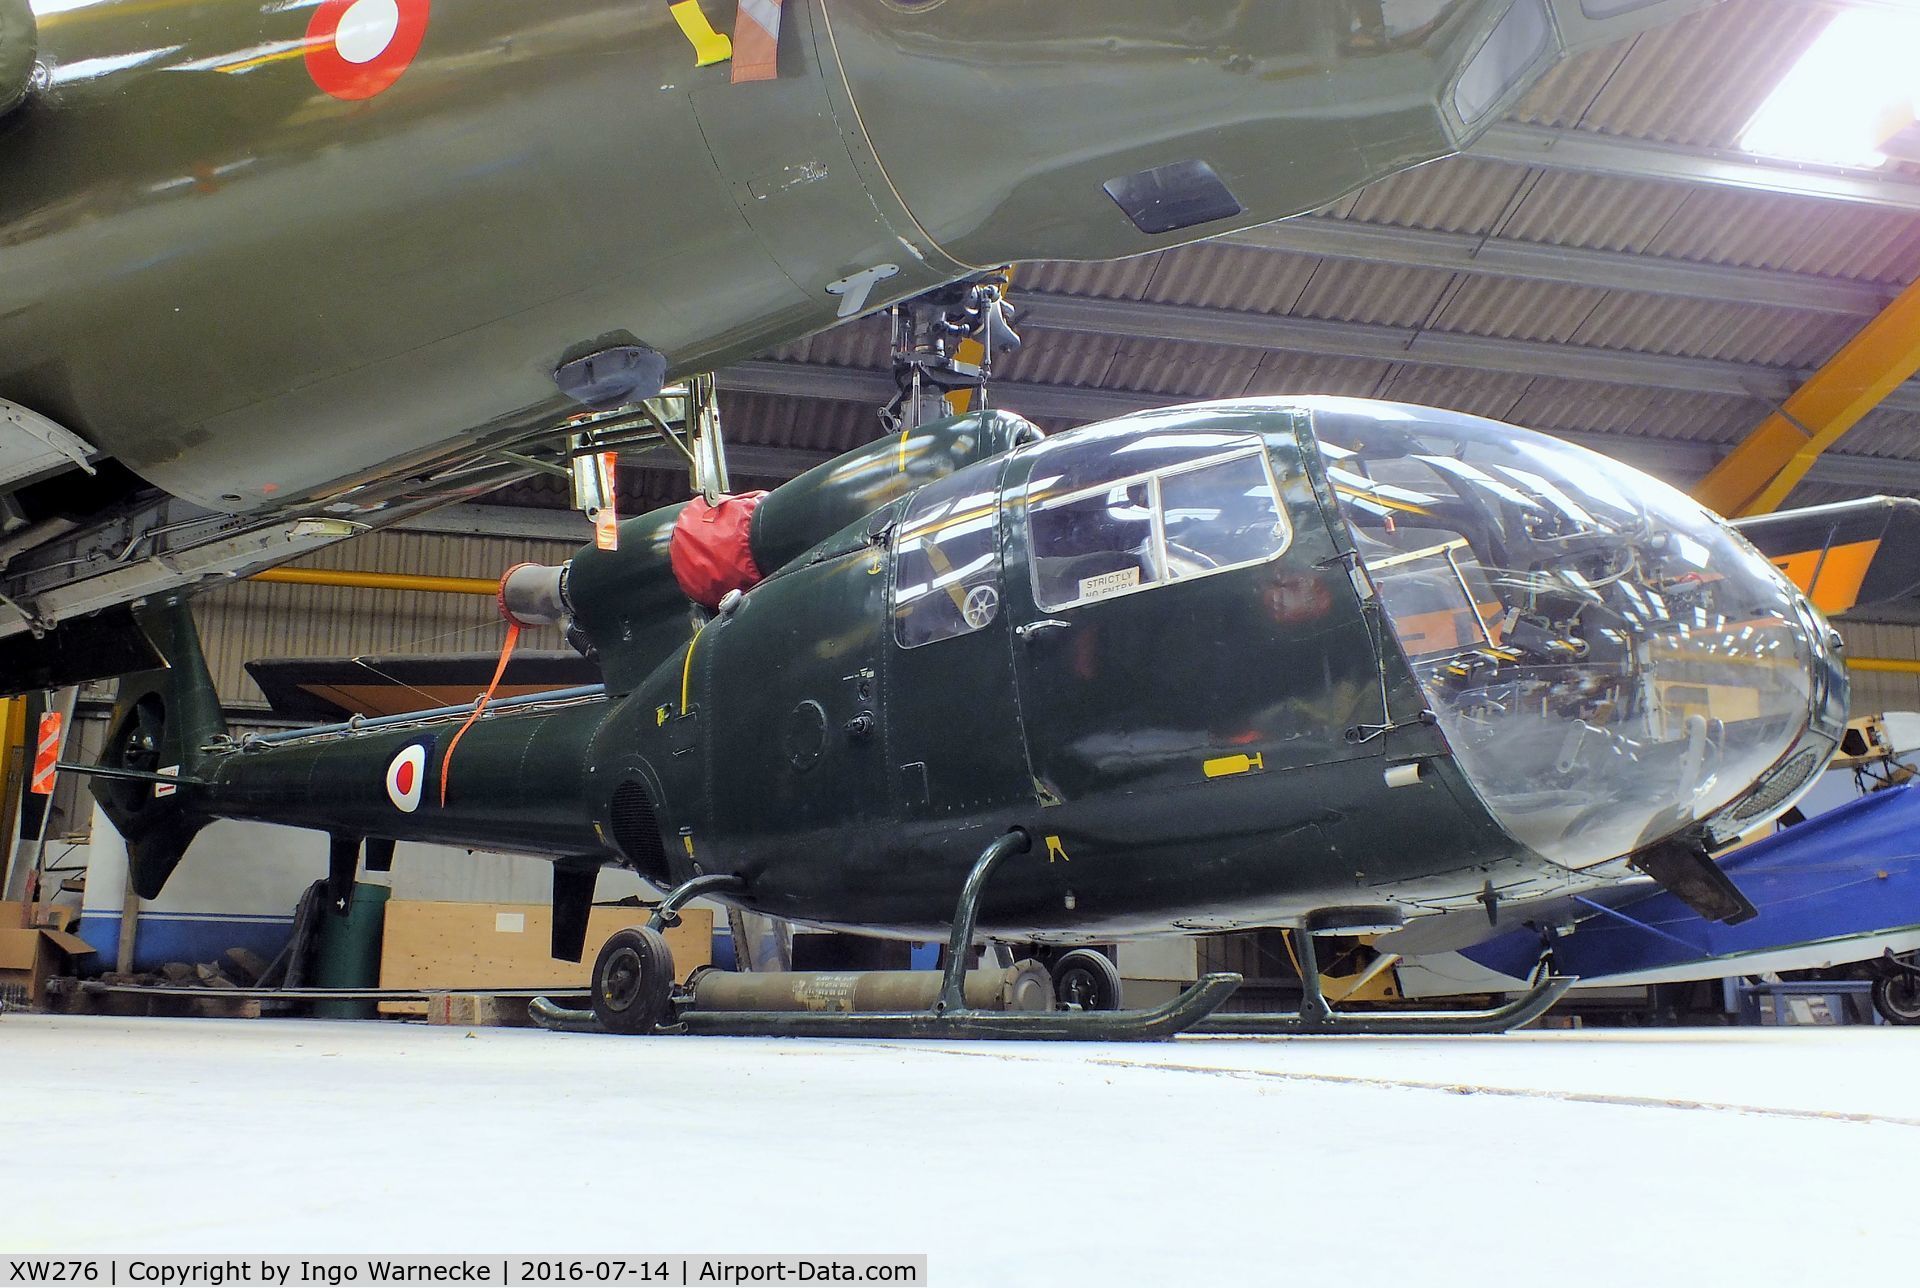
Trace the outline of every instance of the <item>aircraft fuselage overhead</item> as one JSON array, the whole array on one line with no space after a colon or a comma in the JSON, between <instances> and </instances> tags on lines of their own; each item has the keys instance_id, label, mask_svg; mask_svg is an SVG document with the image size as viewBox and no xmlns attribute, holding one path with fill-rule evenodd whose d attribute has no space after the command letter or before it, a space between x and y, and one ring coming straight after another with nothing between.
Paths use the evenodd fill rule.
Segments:
<instances>
[{"instance_id":1,"label":"aircraft fuselage overhead","mask_svg":"<svg viewBox=\"0 0 1920 1288\"><path fill-rule=\"evenodd\" d=\"M1026 0L789 0L769 62L746 76L700 33L732 24L732 5L401 0L149 5L140 0L0 0L0 484L9 490L0 558L0 637L48 629L152 593L254 570L419 506L511 477L486 451L557 430L586 407L615 405L984 268L1034 258L1104 259L1147 252L1314 209L1386 174L1459 150L1566 53L1702 8L1698 0L1661 0L1600 20L1572 0L1434 0L1405 15L1328 0L1121 0L1085 7Z\"/></svg>"}]
</instances>

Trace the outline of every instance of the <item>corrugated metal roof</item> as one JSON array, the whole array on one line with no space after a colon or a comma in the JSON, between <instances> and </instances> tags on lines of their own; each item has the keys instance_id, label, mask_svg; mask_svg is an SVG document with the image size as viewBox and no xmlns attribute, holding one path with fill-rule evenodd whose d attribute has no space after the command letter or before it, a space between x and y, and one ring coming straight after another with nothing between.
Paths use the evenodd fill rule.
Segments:
<instances>
[{"instance_id":1,"label":"corrugated metal roof","mask_svg":"<svg viewBox=\"0 0 1920 1288\"><path fill-rule=\"evenodd\" d=\"M1228 346L1198 345L1169 346L1160 342L1128 340L1118 346L1105 380L1104 387L1203 399L1241 396L1266 355L1264 350Z\"/></svg>"},{"instance_id":2,"label":"corrugated metal roof","mask_svg":"<svg viewBox=\"0 0 1920 1288\"><path fill-rule=\"evenodd\" d=\"M1203 244L1165 253L1142 297L1153 302L1199 306L1265 314L1292 312L1321 262L1313 257L1222 245ZM1124 298L1096 284L1087 294Z\"/></svg>"},{"instance_id":3,"label":"corrugated metal roof","mask_svg":"<svg viewBox=\"0 0 1920 1288\"><path fill-rule=\"evenodd\" d=\"M1099 295L1111 298L1140 299L1154 278L1163 254L1153 253L1118 261L1092 262L1050 262L1022 265L1017 271L1015 284L1018 289L1043 291L1071 295Z\"/></svg>"},{"instance_id":4,"label":"corrugated metal roof","mask_svg":"<svg viewBox=\"0 0 1920 1288\"><path fill-rule=\"evenodd\" d=\"M1331 320L1407 327L1421 325L1431 314L1451 282L1454 274L1436 270L1339 260L1325 260L1313 274L1292 312L1296 315Z\"/></svg>"},{"instance_id":5,"label":"corrugated metal roof","mask_svg":"<svg viewBox=\"0 0 1920 1288\"><path fill-rule=\"evenodd\" d=\"M820 452L838 452L877 433L876 407L842 401L796 399L757 394L727 394L721 399L722 431L728 441ZM884 331L884 327L868 319L861 327ZM846 365L883 365L859 363Z\"/></svg>"},{"instance_id":6,"label":"corrugated metal roof","mask_svg":"<svg viewBox=\"0 0 1920 1288\"><path fill-rule=\"evenodd\" d=\"M1611 134L1705 147L1732 147L1769 92L1831 19L1832 11L1821 6L1772 0L1737 0L1636 38L1619 64L1570 124ZM1558 69L1534 96L1552 106L1554 119L1566 119L1591 80L1580 60Z\"/></svg>"},{"instance_id":7,"label":"corrugated metal roof","mask_svg":"<svg viewBox=\"0 0 1920 1288\"><path fill-rule=\"evenodd\" d=\"M1379 396L1378 392L1395 367L1390 363L1273 351L1266 352L1243 392L1248 395L1273 394L1319 394L1364 397Z\"/></svg>"},{"instance_id":8,"label":"corrugated metal roof","mask_svg":"<svg viewBox=\"0 0 1920 1288\"><path fill-rule=\"evenodd\" d=\"M1759 400L1599 384L1567 380L1537 380L1515 406L1510 417L1515 423L1552 432L1569 431L1621 434L1656 439L1715 444L1734 443L1762 421L1770 409Z\"/></svg>"},{"instance_id":9,"label":"corrugated metal roof","mask_svg":"<svg viewBox=\"0 0 1920 1288\"><path fill-rule=\"evenodd\" d=\"M1081 387L1099 387L1105 384L1119 347L1119 340L1109 336L1059 332L1049 332L1031 337L1021 352L1002 361L999 372L1006 379L1029 383L1067 385Z\"/></svg>"},{"instance_id":10,"label":"corrugated metal roof","mask_svg":"<svg viewBox=\"0 0 1920 1288\"><path fill-rule=\"evenodd\" d=\"M1845 450L1850 454L1902 459L1911 459L1920 454L1920 414L1882 409L1868 414L1844 439Z\"/></svg>"},{"instance_id":11,"label":"corrugated metal roof","mask_svg":"<svg viewBox=\"0 0 1920 1288\"><path fill-rule=\"evenodd\" d=\"M1646 247L1651 253L1710 263L1774 269L1798 269L1804 266L1799 256L1818 236L1834 210L1830 203L1786 196L1662 185L1685 194L1685 199ZM1836 265L1826 270L1836 276L1857 276Z\"/></svg>"},{"instance_id":12,"label":"corrugated metal roof","mask_svg":"<svg viewBox=\"0 0 1920 1288\"><path fill-rule=\"evenodd\" d=\"M1619 69L1622 62L1634 48L1634 41L1625 41L1589 50L1560 65L1521 99L1511 114L1516 119L1553 126L1576 126Z\"/></svg>"},{"instance_id":13,"label":"corrugated metal roof","mask_svg":"<svg viewBox=\"0 0 1920 1288\"><path fill-rule=\"evenodd\" d=\"M1614 292L1606 294L1569 338L1581 344L1636 352L1728 360L1789 367L1818 365L1832 355L1859 328L1855 320L1827 315L1671 297Z\"/></svg>"},{"instance_id":14,"label":"corrugated metal roof","mask_svg":"<svg viewBox=\"0 0 1920 1288\"><path fill-rule=\"evenodd\" d=\"M1329 213L1356 221L1457 232L1488 233L1526 183L1531 172L1522 168L1466 157L1453 157L1423 165L1373 183Z\"/></svg>"},{"instance_id":15,"label":"corrugated metal roof","mask_svg":"<svg viewBox=\"0 0 1920 1288\"><path fill-rule=\"evenodd\" d=\"M1375 396L1397 401L1440 406L1501 420L1511 420L1515 407L1536 382L1532 378L1499 373L1422 366L1395 365Z\"/></svg>"},{"instance_id":16,"label":"corrugated metal roof","mask_svg":"<svg viewBox=\"0 0 1920 1288\"><path fill-rule=\"evenodd\" d=\"M1494 230L1499 236L1563 246L1634 252L1648 251L1688 199L1689 189L1673 183L1631 180L1569 172L1528 172L1528 181L1519 187L1511 211Z\"/></svg>"},{"instance_id":17,"label":"corrugated metal roof","mask_svg":"<svg viewBox=\"0 0 1920 1288\"><path fill-rule=\"evenodd\" d=\"M1513 279L1462 275L1457 287L1432 318L1433 328L1472 334L1564 342L1573 339L1600 304L1612 295L1606 291L1584 287L1526 282Z\"/></svg>"},{"instance_id":18,"label":"corrugated metal roof","mask_svg":"<svg viewBox=\"0 0 1920 1288\"><path fill-rule=\"evenodd\" d=\"M1792 270L1904 285L1920 274L1920 220L1901 213L1860 207L1828 206L1826 217L1809 237L1781 266Z\"/></svg>"}]
</instances>

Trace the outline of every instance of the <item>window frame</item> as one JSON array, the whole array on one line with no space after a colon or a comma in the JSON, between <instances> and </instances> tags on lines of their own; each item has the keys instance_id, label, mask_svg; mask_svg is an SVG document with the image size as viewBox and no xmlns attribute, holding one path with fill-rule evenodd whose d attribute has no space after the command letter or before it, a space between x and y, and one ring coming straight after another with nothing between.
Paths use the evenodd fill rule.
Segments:
<instances>
[{"instance_id":1,"label":"window frame","mask_svg":"<svg viewBox=\"0 0 1920 1288\"><path fill-rule=\"evenodd\" d=\"M900 567L909 520L915 506L929 490L957 476L957 472L930 482L903 499L888 539L888 574L887 601L888 633L895 647L905 650L917 649L976 634L989 628L1006 613L1005 493L1001 476L996 476L989 491L993 499L980 508L979 513L992 516L989 528L992 557L991 583L1001 599L994 618L984 625L908 643L901 636ZM976 517L970 510L961 519L949 514L936 531ZM914 604L936 592L929 590L928 596L915 597Z\"/></svg>"},{"instance_id":2,"label":"window frame","mask_svg":"<svg viewBox=\"0 0 1920 1288\"><path fill-rule=\"evenodd\" d=\"M1219 574L1259 566L1284 556L1291 547L1296 533L1266 444L1251 436L1248 445L1221 450L1196 460L1139 472L1045 499L1036 505L1030 496L1022 499L1029 586L1034 605L1042 612L1066 611L1093 603L1104 603L1178 584L1188 584ZM1148 484L1152 531L1152 551L1160 571L1168 570L1165 509L1160 481L1250 457L1257 457L1267 481L1282 533L1277 549L1259 558L1239 561L1178 578L1163 576L1128 589L1049 604L1043 600L1039 579L1039 558L1033 532L1033 517L1049 510L1144 482Z\"/></svg>"}]
</instances>

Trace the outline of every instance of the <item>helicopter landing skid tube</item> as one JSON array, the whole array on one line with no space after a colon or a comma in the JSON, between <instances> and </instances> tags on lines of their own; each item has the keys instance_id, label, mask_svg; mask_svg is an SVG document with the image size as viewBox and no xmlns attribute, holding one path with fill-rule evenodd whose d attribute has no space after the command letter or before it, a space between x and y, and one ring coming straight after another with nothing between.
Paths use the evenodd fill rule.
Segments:
<instances>
[{"instance_id":1,"label":"helicopter landing skid tube","mask_svg":"<svg viewBox=\"0 0 1920 1288\"><path fill-rule=\"evenodd\" d=\"M1200 1021L1191 1031L1207 1034L1334 1036L1347 1035L1378 1036L1497 1034L1520 1028L1542 1017L1577 981L1577 977L1549 976L1536 983L1527 993L1504 1006L1488 1010L1428 1011L1334 1012L1324 1019L1289 1013L1255 1013L1216 1015Z\"/></svg>"},{"instance_id":2,"label":"helicopter landing skid tube","mask_svg":"<svg viewBox=\"0 0 1920 1288\"><path fill-rule=\"evenodd\" d=\"M1025 851L1032 844L1024 832L1014 831L999 837L984 850L971 869L956 908L939 996L925 1011L796 1010L792 1011L697 1010L694 990L682 987L670 995L658 972L671 981L672 967L658 926L616 932L595 963L592 1010L565 1009L545 998L535 998L528 1011L544 1029L579 1032L671 1033L748 1036L1114 1041L1163 1039L1188 1030L1216 1011L1237 988L1242 977L1230 973L1208 974L1171 1001L1151 1009L1126 1011L988 1010L967 1005L968 964L982 893L994 868L1008 855ZM663 908L674 909L698 893L719 886L719 879L704 877L670 894ZM689 888L703 881L710 885L697 891Z\"/></svg>"},{"instance_id":3,"label":"helicopter landing skid tube","mask_svg":"<svg viewBox=\"0 0 1920 1288\"><path fill-rule=\"evenodd\" d=\"M1207 975L1173 1000L1152 1009L1125 1011L973 1011L887 1013L781 1012L682 1012L676 1031L710 1035L857 1038L898 1038L1105 1041L1166 1039L1194 1027L1217 1009L1241 983L1238 974Z\"/></svg>"},{"instance_id":4,"label":"helicopter landing skid tube","mask_svg":"<svg viewBox=\"0 0 1920 1288\"><path fill-rule=\"evenodd\" d=\"M1210 1034L1330 1036L1348 1035L1377 1036L1496 1034L1519 1028L1538 1020L1576 983L1578 978L1548 974L1549 956L1544 951L1532 974L1534 982L1527 992L1506 1005L1488 1010L1341 1012L1328 1003L1321 992L1318 959L1313 930L1297 934L1303 994L1298 1013L1237 1013L1210 1017L1193 1026L1195 1032Z\"/></svg>"}]
</instances>

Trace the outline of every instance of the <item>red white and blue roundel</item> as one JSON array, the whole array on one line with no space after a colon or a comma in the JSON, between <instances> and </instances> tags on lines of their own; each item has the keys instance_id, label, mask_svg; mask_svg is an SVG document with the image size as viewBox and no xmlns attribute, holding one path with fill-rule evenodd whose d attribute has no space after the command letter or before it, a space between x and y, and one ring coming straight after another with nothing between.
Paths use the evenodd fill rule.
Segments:
<instances>
[{"instance_id":1,"label":"red white and blue roundel","mask_svg":"<svg viewBox=\"0 0 1920 1288\"><path fill-rule=\"evenodd\" d=\"M429 743L416 742L404 748L392 758L386 770L386 791L393 805L402 812L411 813L416 811L421 802L426 776L426 765Z\"/></svg>"},{"instance_id":2,"label":"red white and blue roundel","mask_svg":"<svg viewBox=\"0 0 1920 1288\"><path fill-rule=\"evenodd\" d=\"M305 61L316 86L334 98L350 101L370 99L391 87L413 63L423 43L430 18L431 0L322 0L310 20L305 45Z\"/></svg>"}]
</instances>

